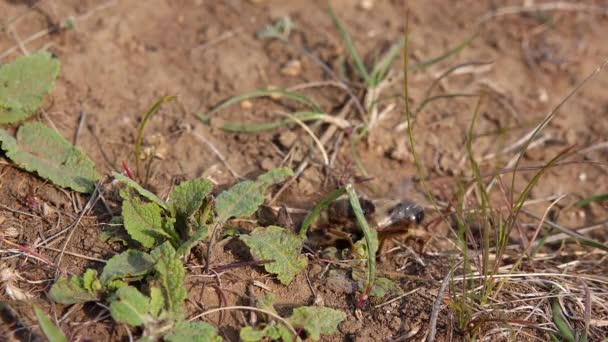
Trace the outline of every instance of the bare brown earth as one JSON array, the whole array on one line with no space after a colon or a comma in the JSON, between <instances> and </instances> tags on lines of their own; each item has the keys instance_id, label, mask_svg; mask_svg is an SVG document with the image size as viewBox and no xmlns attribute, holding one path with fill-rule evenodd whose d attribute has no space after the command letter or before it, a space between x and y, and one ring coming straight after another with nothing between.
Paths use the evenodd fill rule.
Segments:
<instances>
[{"instance_id":1,"label":"bare brown earth","mask_svg":"<svg viewBox=\"0 0 608 342\"><path fill-rule=\"evenodd\" d=\"M180 99L164 106L147 125L145 147L156 148L157 155L152 165L151 188L163 197L181 180L205 176L220 184L231 184L243 177L283 165L296 168L306 155L312 140L298 125L263 133L228 133L202 124L193 114L205 112L231 96L272 86L284 88L333 80L316 61L303 53L303 48L338 74L348 54L326 11L327 1L214 1L196 0L100 1L44 0L40 1L0 1L0 63L6 63L20 55L40 49L50 50L61 62L61 74L42 112L34 118L51 125L86 152L104 174L122 170L121 164L134 165L133 152L137 126L146 110L161 96L176 94ZM527 10L491 16L499 8L522 5L523 1L399 1L377 0L366 10L362 0L330 1L361 54L370 62L405 33L405 17L409 12L410 64L425 62L448 51L478 33L470 45L448 59L409 74L411 106L416 109L434 79L456 64L477 62L440 81L435 93L485 93L473 147L484 174L491 174L514 157L518 149L507 149L523 137L608 57L608 12L581 6L606 4L602 1L579 1L544 12ZM349 315L336 334L323 336L325 341L422 340L428 332L431 310L441 282L455 259L453 237L436 212L429 208L424 230L429 236L402 241L382 258L379 269L410 294L383 306L392 296L372 302L357 311L349 277L328 270L349 270L311 254L309 269L286 288L258 267L247 267L225 272L220 278L204 276L202 259L188 262L189 317L221 305L250 305L267 291L275 293L279 313L288 315L291 308L315 303L343 310ZM63 307L49 303L45 295L57 274L77 274L120 251L120 246L103 243L96 237L120 208L107 185L108 208L100 203L76 227L72 224L89 198L73 195L16 168L3 159L0 163L0 267L18 270L17 284L56 319L71 340L115 341L129 339L124 326L115 325L104 308L94 305ZM608 134L608 74L603 71L572 96L561 108L521 163L528 166L541 166L570 145L579 150L592 145L600 148L570 157L571 163L550 169L530 196L540 202L525 209L541 216L555 195L567 194L552 219L571 229L607 220L606 207L596 203L584 210L571 206L576 200L608 191L605 141ZM357 187L371 197L411 198L427 206L406 132L394 129L405 121L401 57L392 67L392 80L382 94L382 105L395 105L356 148L372 180ZM430 192L444 203L453 203L460 182L471 175L464 142L477 99L460 97L434 101L416 116L414 134ZM307 210L343 178L356 173L346 139L325 145L337 158L331 170L324 170L319 152L313 153L310 166L274 203ZM497 311L480 313L479 320L488 320L479 337L488 340L548 340L546 329L553 329L546 302L534 302L546 315L525 316L529 311L517 311L525 302L502 306ZM542 251L548 260L542 264L524 263L525 272L560 272L601 277L608 273L605 253L575 244L553 244ZM14 314L2 318L0 338L32 339L40 334L29 302L14 301L6 291L0 291L0 300L9 302ZM267 100L255 100L214 114L228 121L259 123L280 119L272 111L289 109ZM329 113L338 114L350 97L341 89L329 86L315 86L301 90ZM291 44L256 39L255 32L285 15L298 25L290 37ZM216 244L214 267L250 259L241 245L229 239ZM456 328L454 311L446 305L439 315L438 340L461 340L468 334ZM250 323L250 313L229 312L219 326L226 340L238 340L238 329ZM592 308L591 341L608 337L608 309L597 305ZM509 302L511 293L538 291L534 284L517 279L495 302ZM515 335L499 335L491 331L504 326L507 319L532 322ZM534 172L519 172L514 191L521 192ZM302 64L294 76L281 71L293 60ZM606 226L587 235L606 243ZM219 280L228 303L222 303L213 287ZM360 115L353 106L346 112L350 121L361 122ZM67 18L74 18L74 29L61 29ZM529 239L536 225L521 225ZM606 304L606 288L593 295ZM573 316L582 317L581 306L571 305ZM360 84L351 84L357 95L363 94ZM219 314L204 317L218 325ZM349 79L354 80L353 68L345 68ZM59 254L67 240L66 253L59 262ZM513 236L513 246L520 246L521 238ZM510 187L510 177L505 177L503 186ZM521 222L538 223L524 216ZM567 283L580 289L574 279ZM504 207L504 197L495 200Z\"/></svg>"}]
</instances>

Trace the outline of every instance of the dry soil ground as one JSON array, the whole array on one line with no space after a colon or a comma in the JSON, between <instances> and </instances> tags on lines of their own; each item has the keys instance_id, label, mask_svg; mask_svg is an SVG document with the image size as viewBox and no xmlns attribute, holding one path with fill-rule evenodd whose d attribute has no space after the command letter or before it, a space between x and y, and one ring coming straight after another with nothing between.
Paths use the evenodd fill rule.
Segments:
<instances>
[{"instance_id":1,"label":"dry soil ground","mask_svg":"<svg viewBox=\"0 0 608 342\"><path fill-rule=\"evenodd\" d=\"M307 155L312 141L298 124L263 133L228 133L201 123L193 114L207 111L231 96L258 89L299 87L331 114L343 113L351 123L362 122L355 104L343 110L351 98L320 65L344 76L358 100L365 94L343 43L327 12L326 1L164 0L135 1L59 0L24 1L0 0L0 64L41 48L52 52L61 62L61 74L42 112L34 118L51 125L86 152L105 174L122 170L121 163L133 164L133 147L138 123L149 106L161 96L177 93L179 100L163 107L146 128L146 147L155 148L156 156L152 165L151 188L163 197L181 180L205 176L222 185L282 165L296 168ZM516 156L527 133L608 57L608 21L605 1L568 2L471 0L457 1L338 0L329 2L349 32L357 49L369 63L405 34L405 13L409 14L410 65L429 61L478 34L464 49L446 59L409 73L410 100L417 109L432 82L452 67L461 66L438 83L433 94L485 93L472 150L484 174L492 174ZM355 311L355 295L349 292L348 282L327 271L344 267L311 254L309 270L287 288L255 266L226 271L218 278L204 276L198 260L191 260L188 278L188 316L222 305L249 305L266 291L275 293L280 313L314 302L343 310L349 315L336 334L323 336L326 341L419 340L427 337L432 306L444 277L460 258L453 235L435 210L428 208L423 237L399 241L381 260L380 269L408 295L382 306L392 295ZM0 227L3 233L0 254L2 267L17 270L21 276L13 282L43 306L72 340L129 340L125 327L113 324L105 309L96 305L64 307L49 303L45 296L57 273L77 274L87 267L97 268L120 249L96 238L119 207L110 197L107 209L100 204L76 226L72 224L85 200L15 168L4 159L0 165ZM549 303L550 284L561 287L568 316L580 331L584 325L586 288L591 289L590 340L598 341L608 336L608 265L605 252L568 241L545 245L534 260L525 261L515 273L529 276L512 278L489 306L472 306L474 321L480 328L478 338L492 340L547 340L553 329ZM549 170L532 193L526 212L541 216L552 200L565 193L549 219L569 228L592 227L585 235L606 243L606 227L607 211L598 203L581 210L571 205L579 199L607 192L608 75L604 70L567 100L525 154L522 165L541 166L569 145L581 152L568 157L569 162ZM380 96L380 109L391 106L356 148L371 179L358 187L370 197L410 198L427 205L404 126L402 55L393 64L391 76ZM472 175L464 143L476 100L467 96L435 100L416 115L414 135L430 192L449 209L461 184ZM344 177L361 173L354 167L347 132L338 131L325 146L335 161L328 170L316 148L305 171L274 202L308 210ZM213 114L226 120L253 123L267 122L281 118L272 112L290 110L269 100L256 100ZM27 328L14 332L16 319L38 333L30 302L17 302L4 290L0 298L10 304L13 316L4 313L1 339L34 339ZM471 332L459 328L451 295L445 292L437 326L437 340L461 340ZM256 32L286 15L296 24L286 42L256 39ZM509 264L523 251L538 222L522 212L521 233L512 235ZM234 241L225 240L216 246L215 266L249 260ZM238 340L238 328L250 323L249 313L229 313L219 326L225 339ZM521 192L534 173L533 169L517 174L514 192ZM227 303L221 303L212 286L220 281ZM58 264L58 254L73 228L66 254ZM510 177L502 179L505 193L510 191ZM495 196L496 206L505 206L504 197ZM218 325L219 315L205 317ZM71 17L73 28L61 26ZM61 231L51 242L41 242ZM542 234L557 235L543 227Z\"/></svg>"}]
</instances>

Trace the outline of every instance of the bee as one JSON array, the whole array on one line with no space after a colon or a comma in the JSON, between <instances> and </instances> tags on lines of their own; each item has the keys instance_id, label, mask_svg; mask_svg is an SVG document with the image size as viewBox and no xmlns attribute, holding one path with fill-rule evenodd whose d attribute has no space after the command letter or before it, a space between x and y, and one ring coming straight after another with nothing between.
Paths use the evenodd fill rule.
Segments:
<instances>
[{"instance_id":1,"label":"bee","mask_svg":"<svg viewBox=\"0 0 608 342\"><path fill-rule=\"evenodd\" d=\"M364 215L370 227L377 231L381 247L387 239L396 236L407 235L410 229L419 225L423 222L425 215L423 207L410 200L383 200L379 199L373 200L360 197L359 201ZM362 237L362 233L356 222L356 217L348 198L340 198L329 205L326 212L322 213L316 223L314 229L310 232L308 241L311 246L318 248L334 246L339 249L352 246L353 242Z\"/></svg>"}]
</instances>

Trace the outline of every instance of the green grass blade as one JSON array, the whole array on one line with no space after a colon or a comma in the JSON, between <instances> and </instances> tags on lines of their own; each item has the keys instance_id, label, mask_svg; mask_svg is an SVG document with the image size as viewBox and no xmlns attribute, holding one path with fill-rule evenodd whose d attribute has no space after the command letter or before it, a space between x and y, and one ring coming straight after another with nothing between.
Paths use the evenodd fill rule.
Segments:
<instances>
[{"instance_id":1,"label":"green grass blade","mask_svg":"<svg viewBox=\"0 0 608 342\"><path fill-rule=\"evenodd\" d=\"M359 227L363 232L366 244L368 257L367 263L368 265L367 279L364 294L365 297L372 290L375 280L375 272L376 252L378 248L378 240L375 231L372 231L363 213L359 200L359 198L352 184L346 184L345 189L349 198L351 206L355 215Z\"/></svg>"},{"instance_id":2,"label":"green grass blade","mask_svg":"<svg viewBox=\"0 0 608 342\"><path fill-rule=\"evenodd\" d=\"M515 221L519 214L523 206L525 201L528 197L531 191L536 185L540 180L543 174L561 159L565 158L570 152L573 148L573 146L567 148L559 153L553 158L542 168L535 174L524 190L517 199L514 205L513 210L508 219L508 227L512 227L515 223Z\"/></svg>"},{"instance_id":3,"label":"green grass blade","mask_svg":"<svg viewBox=\"0 0 608 342\"><path fill-rule=\"evenodd\" d=\"M469 129L467 135L466 147L470 165L477 184L477 189L481 197L481 219L484 221L481 227L482 249L482 274L484 278L484 290L491 286L491 279L492 275L488 274L489 270L489 264L490 242L488 220L490 214L488 211L490 203L487 191L478 165L473 155L472 144L476 121L479 113L482 100L482 98L480 97L475 108ZM487 291L484 291L483 296L488 295Z\"/></svg>"},{"instance_id":4,"label":"green grass blade","mask_svg":"<svg viewBox=\"0 0 608 342\"><path fill-rule=\"evenodd\" d=\"M587 198L580 200L575 204L578 208L582 208L587 206L592 203L596 203L608 201L608 192L607 194L603 194L597 195Z\"/></svg>"},{"instance_id":5,"label":"green grass blade","mask_svg":"<svg viewBox=\"0 0 608 342\"><path fill-rule=\"evenodd\" d=\"M373 82L372 86L376 86L385 79L385 78L392 63L399 53L403 48L405 44L405 39L401 38L398 42L393 44L389 50L378 63L375 64L373 68L371 77Z\"/></svg>"},{"instance_id":6,"label":"green grass blade","mask_svg":"<svg viewBox=\"0 0 608 342\"><path fill-rule=\"evenodd\" d=\"M425 106L434 101L441 99L445 99L461 97L479 97L479 94L465 93L450 93L448 94L443 94L432 96L426 97L421 103L418 107L415 112L416 114L420 112Z\"/></svg>"},{"instance_id":7,"label":"green grass blade","mask_svg":"<svg viewBox=\"0 0 608 342\"><path fill-rule=\"evenodd\" d=\"M328 12L334 24L338 30L341 37L355 65L355 67L361 78L369 85L371 84L371 78L365 66L356 50L354 46L351 38L331 7Z\"/></svg>"},{"instance_id":8,"label":"green grass blade","mask_svg":"<svg viewBox=\"0 0 608 342\"><path fill-rule=\"evenodd\" d=\"M280 120L264 123L257 124L236 122L222 122L218 125L214 125L214 120L206 115L200 114L197 116L203 123L220 129L227 132L240 133L255 133L272 130L284 126L297 123L295 121L290 119L286 120ZM293 114L295 118L303 122L307 122L320 120L327 121L331 121L331 117L327 114L316 112L298 112Z\"/></svg>"},{"instance_id":9,"label":"green grass blade","mask_svg":"<svg viewBox=\"0 0 608 342\"><path fill-rule=\"evenodd\" d=\"M47 338L51 342L68 342L68 340L61 330L52 322L49 318L38 306L34 305L34 310L38 320L41 329Z\"/></svg>"},{"instance_id":10,"label":"green grass blade","mask_svg":"<svg viewBox=\"0 0 608 342\"><path fill-rule=\"evenodd\" d=\"M488 62L469 62L456 65L443 72L439 77L435 78L431 84L427 89L424 96L421 104L415 112L417 113L421 111L421 110L428 98L430 98L433 91L436 87L440 84L441 80L445 78L457 70L464 67L473 66L478 66L489 65L493 63L492 61Z\"/></svg>"},{"instance_id":11,"label":"green grass blade","mask_svg":"<svg viewBox=\"0 0 608 342\"><path fill-rule=\"evenodd\" d=\"M517 157L513 170L511 182L511 189L515 189L515 176L520 162L529 146L542 129L547 126L560 108L572 97L588 82L595 77L608 65L608 61L606 61L573 88L553 109L549 112L530 134L529 138L522 147ZM511 191L511 203L513 203L514 191Z\"/></svg>"},{"instance_id":12,"label":"green grass blade","mask_svg":"<svg viewBox=\"0 0 608 342\"><path fill-rule=\"evenodd\" d=\"M413 65L409 67L409 71L415 71L422 70L432 65L442 61L456 54L468 46L480 33L476 33L470 37L463 42L452 49L448 50L443 54L426 61L419 63Z\"/></svg>"},{"instance_id":13,"label":"green grass blade","mask_svg":"<svg viewBox=\"0 0 608 342\"><path fill-rule=\"evenodd\" d=\"M299 236L306 239L307 232L309 228L321 212L324 209L331 203L344 194L346 191L344 187L340 187L332 192L314 207L311 212L307 215L300 228L299 232Z\"/></svg>"},{"instance_id":14,"label":"green grass blade","mask_svg":"<svg viewBox=\"0 0 608 342\"><path fill-rule=\"evenodd\" d=\"M242 94L243 95L234 96L223 102L209 112L205 114L196 113L197 116L204 122L211 116L221 110L245 100L280 95L280 96L304 105L310 108L312 112L322 113L320 106L316 102L301 94L281 89L267 89L265 90L258 90Z\"/></svg>"},{"instance_id":15,"label":"green grass blade","mask_svg":"<svg viewBox=\"0 0 608 342\"><path fill-rule=\"evenodd\" d=\"M608 251L608 245L602 244L602 243L586 237L576 232L566 228L553 222L545 220L544 224L561 232L571 237L581 244L600 249L604 251ZM535 245L535 249L544 243L542 239ZM534 215L529 214L527 215L537 218L539 218Z\"/></svg>"},{"instance_id":16,"label":"green grass blade","mask_svg":"<svg viewBox=\"0 0 608 342\"><path fill-rule=\"evenodd\" d=\"M135 147L135 152L136 172L139 177L140 173L140 163L141 145L143 137L143 132L146 125L149 119L160 107L163 103L168 102L174 100L177 96L165 96L157 101L146 113L138 128L138 133L136 142Z\"/></svg>"},{"instance_id":17,"label":"green grass blade","mask_svg":"<svg viewBox=\"0 0 608 342\"><path fill-rule=\"evenodd\" d=\"M569 324L561 309L561 307L557 298L551 298L551 302L552 314L553 321L557 328L562 339L568 342L576 342L575 334Z\"/></svg>"}]
</instances>

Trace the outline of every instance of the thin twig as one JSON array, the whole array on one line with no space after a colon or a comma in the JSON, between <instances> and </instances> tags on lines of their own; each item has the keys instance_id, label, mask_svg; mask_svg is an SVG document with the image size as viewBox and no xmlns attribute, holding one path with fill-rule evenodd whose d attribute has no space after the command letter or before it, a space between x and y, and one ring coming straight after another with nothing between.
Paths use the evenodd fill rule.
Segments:
<instances>
[{"instance_id":1,"label":"thin twig","mask_svg":"<svg viewBox=\"0 0 608 342\"><path fill-rule=\"evenodd\" d=\"M76 131L74 137L73 141L73 145L76 146L78 145L78 141L80 133L84 125L84 123L86 119L87 114L85 111L81 111L80 114L79 123Z\"/></svg>"},{"instance_id":2,"label":"thin twig","mask_svg":"<svg viewBox=\"0 0 608 342\"><path fill-rule=\"evenodd\" d=\"M571 11L596 12L604 14L608 14L608 8L572 2L567 2L559 1L555 2L534 4L523 6L510 6L499 8L482 16L477 20L476 25L478 25L496 17L523 13L545 11Z\"/></svg>"},{"instance_id":3,"label":"thin twig","mask_svg":"<svg viewBox=\"0 0 608 342\"><path fill-rule=\"evenodd\" d=\"M213 313L228 310L247 310L259 312L266 314L276 319L285 325L290 331L296 339L300 340L299 335L289 321L279 315L267 310L260 309L255 307L241 306L228 306L209 310L193 317L188 320L192 321Z\"/></svg>"},{"instance_id":4,"label":"thin twig","mask_svg":"<svg viewBox=\"0 0 608 342\"><path fill-rule=\"evenodd\" d=\"M439 313L441 311L441 307L444 293L450 281L453 272L456 267L451 268L445 276L442 282L440 287L437 292L437 296L433 304L429 324L429 328L427 337L426 341L431 342L435 341L436 329L437 322Z\"/></svg>"}]
</instances>

